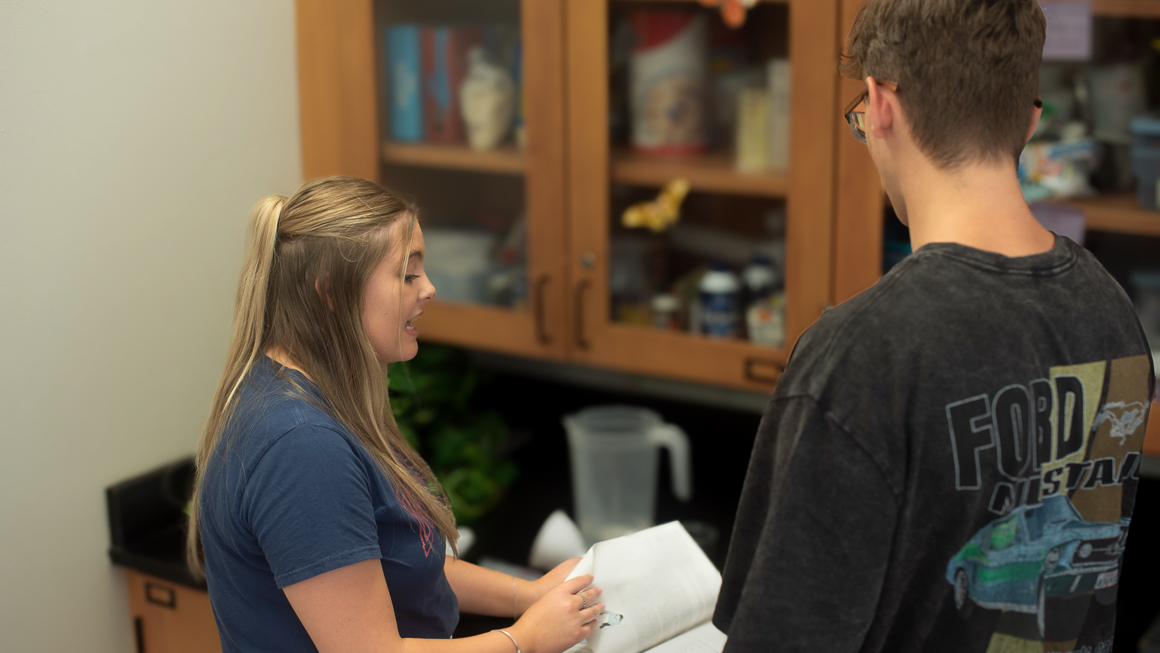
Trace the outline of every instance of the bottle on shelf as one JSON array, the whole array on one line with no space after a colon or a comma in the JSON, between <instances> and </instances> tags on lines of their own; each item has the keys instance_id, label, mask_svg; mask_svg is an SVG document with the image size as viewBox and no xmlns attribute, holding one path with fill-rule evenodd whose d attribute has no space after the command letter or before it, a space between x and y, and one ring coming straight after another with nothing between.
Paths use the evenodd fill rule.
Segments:
<instances>
[{"instance_id":1,"label":"bottle on shelf","mask_svg":"<svg viewBox=\"0 0 1160 653\"><path fill-rule=\"evenodd\" d=\"M744 285L744 303L746 307L754 301L767 297L775 291L778 285L778 278L769 256L764 254L757 254L752 257L751 261L742 274L742 278Z\"/></svg>"},{"instance_id":2,"label":"bottle on shelf","mask_svg":"<svg viewBox=\"0 0 1160 653\"><path fill-rule=\"evenodd\" d=\"M746 333L751 341L758 344L773 346L780 346L784 344L784 295L776 290L779 284L777 274L768 256L759 254L754 256L742 275L744 286L743 291Z\"/></svg>"},{"instance_id":3,"label":"bottle on shelf","mask_svg":"<svg viewBox=\"0 0 1160 653\"><path fill-rule=\"evenodd\" d=\"M733 338L739 336L740 326L740 293L741 287L738 279L725 263L715 262L703 277L700 284L700 308L702 331L704 335L714 338Z\"/></svg>"},{"instance_id":4,"label":"bottle on shelf","mask_svg":"<svg viewBox=\"0 0 1160 653\"><path fill-rule=\"evenodd\" d=\"M635 149L641 152L660 155L682 155L704 152L707 144L706 78L708 23L704 15L693 9L641 9L633 12L628 18L636 39L629 63L629 73L632 141Z\"/></svg>"},{"instance_id":5,"label":"bottle on shelf","mask_svg":"<svg viewBox=\"0 0 1160 653\"><path fill-rule=\"evenodd\" d=\"M659 293L652 296L651 305L654 327L660 330L673 331L680 330L680 310L681 306L679 298L675 295L667 293Z\"/></svg>"}]
</instances>

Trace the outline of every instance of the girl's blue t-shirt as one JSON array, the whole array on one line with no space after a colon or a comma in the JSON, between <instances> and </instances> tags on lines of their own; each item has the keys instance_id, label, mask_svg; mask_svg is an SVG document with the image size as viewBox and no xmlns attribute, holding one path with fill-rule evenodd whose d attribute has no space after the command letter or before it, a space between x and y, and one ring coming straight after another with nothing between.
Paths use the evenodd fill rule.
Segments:
<instances>
[{"instance_id":1,"label":"girl's blue t-shirt","mask_svg":"<svg viewBox=\"0 0 1160 653\"><path fill-rule=\"evenodd\" d=\"M444 574L445 546L442 536L416 506L407 501L354 436L318 405L326 405L315 385L301 375L262 356L242 386L237 408L206 468L200 499L200 521L210 598L224 653L263 651L292 652L317 650L282 591L285 587L332 570L369 559L380 559L401 637L449 638L458 622L458 602ZM314 397L309 401L290 383L289 376Z\"/></svg>"}]
</instances>

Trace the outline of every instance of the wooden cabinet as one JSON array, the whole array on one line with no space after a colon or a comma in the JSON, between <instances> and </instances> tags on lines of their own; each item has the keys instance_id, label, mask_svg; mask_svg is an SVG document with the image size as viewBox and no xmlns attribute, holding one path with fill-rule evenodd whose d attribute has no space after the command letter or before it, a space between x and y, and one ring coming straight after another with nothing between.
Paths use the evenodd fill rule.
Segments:
<instances>
[{"instance_id":1,"label":"wooden cabinet","mask_svg":"<svg viewBox=\"0 0 1160 653\"><path fill-rule=\"evenodd\" d=\"M791 138L788 170L744 175L734 170L730 157L720 150L674 159L647 157L615 144L610 136L610 20L635 8L700 8L696 0L432 0L423 4L398 0L297 0L304 177L351 173L415 194L424 208L424 232L439 228L445 207L461 206L472 197L508 193L510 206L521 205L526 222L525 303L523 308L437 300L420 322L420 333L431 340L534 358L577 362L625 371L763 391L771 390L795 340L825 308L869 286L878 277L882 197L873 166L859 144L844 136L840 107L858 84L840 80L836 68L843 39L853 15L854 0L762 0L752 12L753 20L763 20L791 63ZM760 347L742 339L717 340L617 321L613 308L613 243L624 196L654 192L676 176L690 180L693 195L712 196L724 207L740 201L748 212L784 210L785 345ZM497 21L520 25L527 143L480 154L464 146L393 142L384 136L382 30L388 24Z\"/></svg>"},{"instance_id":2,"label":"wooden cabinet","mask_svg":"<svg viewBox=\"0 0 1160 653\"><path fill-rule=\"evenodd\" d=\"M640 155L610 139L610 30L616 15L638 8L700 6L695 0L466 0L297 0L299 65L304 175L350 174L377 180L419 198L425 232L432 233L459 215L491 202L510 214L519 211L526 227L525 254L518 270L526 298L519 307L437 299L419 324L422 335L430 340L539 359L576 362L619 370L755 390L771 389L794 341L827 305L839 303L870 287L882 274L884 192L865 146L851 138L839 111L861 88L861 81L840 79L836 67L845 37L863 0L762 0L752 12L755 19L765 13L771 39L782 41L792 68L790 165L786 171L740 174L721 150L674 159ZM785 208L785 346L756 346L742 339L718 340L622 323L614 313L614 242L626 193L653 192L677 176L690 180L693 193ZM396 23L432 24L506 22L520 33L526 147L508 144L486 153L463 146L394 142L387 138L383 62L383 28ZM1160 214L1136 208L1132 196L1118 195L1071 202L1087 210L1089 230L1160 237ZM1160 18L1160 0L1095 0L1096 15Z\"/></svg>"},{"instance_id":3,"label":"wooden cabinet","mask_svg":"<svg viewBox=\"0 0 1160 653\"><path fill-rule=\"evenodd\" d=\"M134 621L137 652L142 653L218 653L222 650L208 595L205 591L195 589L131 570L126 571L131 615Z\"/></svg>"},{"instance_id":4,"label":"wooden cabinet","mask_svg":"<svg viewBox=\"0 0 1160 653\"><path fill-rule=\"evenodd\" d=\"M568 103L570 116L584 117L568 121L568 161L570 200L569 276L573 309L572 356L578 361L622 370L759 390L772 388L788 355L788 346L777 348L754 345L742 339L716 340L686 333L667 332L615 322L610 312L610 234L619 216L611 212L611 185L655 188L678 176L690 180L693 194L763 198L785 204L785 241L786 343L790 345L831 301L832 198L835 85L838 47L835 33L836 3L816 0L794 0L779 4L779 14L769 17L771 39L786 38L792 70L790 164L787 172L737 173L726 155L713 153L670 160L654 158L614 149L609 139L609 15L611 10L642 3L573 0L568 5ZM760 19L759 11L774 3L762 3L755 8L752 20ZM724 216L713 216L704 222L711 228Z\"/></svg>"}]
</instances>

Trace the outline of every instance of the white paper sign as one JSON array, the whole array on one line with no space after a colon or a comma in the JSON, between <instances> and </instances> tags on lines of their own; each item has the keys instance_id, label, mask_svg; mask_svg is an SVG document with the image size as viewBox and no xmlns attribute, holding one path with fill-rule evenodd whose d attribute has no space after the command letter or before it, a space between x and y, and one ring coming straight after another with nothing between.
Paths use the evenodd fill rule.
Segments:
<instances>
[{"instance_id":1,"label":"white paper sign","mask_svg":"<svg viewBox=\"0 0 1160 653\"><path fill-rule=\"evenodd\" d=\"M1089 61L1092 56L1092 13L1090 1L1070 1L1059 1L1041 2L1041 7L1046 19L1046 40L1043 52L1043 61Z\"/></svg>"}]
</instances>

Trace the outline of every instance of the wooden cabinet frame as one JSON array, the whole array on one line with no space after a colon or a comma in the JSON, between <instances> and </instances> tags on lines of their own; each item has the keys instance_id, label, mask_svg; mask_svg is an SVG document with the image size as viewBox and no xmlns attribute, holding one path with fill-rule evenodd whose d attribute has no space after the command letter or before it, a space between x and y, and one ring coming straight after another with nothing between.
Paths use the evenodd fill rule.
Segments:
<instances>
[{"instance_id":1,"label":"wooden cabinet frame","mask_svg":"<svg viewBox=\"0 0 1160 653\"><path fill-rule=\"evenodd\" d=\"M520 0L524 55L525 118L528 148L522 153L482 157L468 151L445 167L471 167L475 161L480 169L523 173L528 221L528 277L530 309L521 313L494 307L435 302L429 305L419 326L422 336L433 340L525 356L563 359L567 353L568 329L565 295L565 245L566 203L564 137L564 83L562 76L564 49L563 0ZM385 151L379 131L378 56L374 0L296 0L304 179L341 173L379 181ZM397 160L423 161L426 152L402 149Z\"/></svg>"},{"instance_id":2,"label":"wooden cabinet frame","mask_svg":"<svg viewBox=\"0 0 1160 653\"><path fill-rule=\"evenodd\" d=\"M571 220L570 224L572 300L575 326L573 356L578 361L616 369L757 390L770 390L788 357L789 346L780 350L756 346L744 341L716 341L686 334L661 332L613 323L610 314L609 276L610 186L612 178L608 115L608 2L601 0L568 0L568 144ZM831 300L831 256L834 164L834 112L837 88L836 3L823 0L792 0L788 1L793 133L786 195L787 209L786 281L787 308L787 345L791 345Z\"/></svg>"},{"instance_id":3,"label":"wooden cabinet frame","mask_svg":"<svg viewBox=\"0 0 1160 653\"><path fill-rule=\"evenodd\" d=\"M130 569L126 573L130 611L133 619L137 650L147 653L221 653L220 639L207 592L168 581Z\"/></svg>"},{"instance_id":4,"label":"wooden cabinet frame","mask_svg":"<svg viewBox=\"0 0 1160 653\"><path fill-rule=\"evenodd\" d=\"M837 184L857 162L858 150L841 138L840 104L852 85L841 82L835 68L854 0L775 0L788 7L793 133L788 173L743 178L732 172L727 161L666 163L612 155L608 133L608 18L610 2L644 2L640 0L520 0L528 145L526 152L497 152L483 158L382 144L379 128L374 0L298 0L298 36L304 177L342 173L380 180L384 157L394 162L484 169L524 175L528 216L528 275L531 310L523 314L484 306L433 303L419 326L424 338L528 357L570 361L638 373L762 391L771 390L796 339L830 304L873 282L867 244L882 238L865 218L866 197L881 204L869 186L864 196L836 193ZM660 185L662 176L689 173L696 187L703 179L715 191L786 197L787 217L786 252L787 346L776 349L612 323L609 280L610 185L614 176L626 182Z\"/></svg>"}]
</instances>

